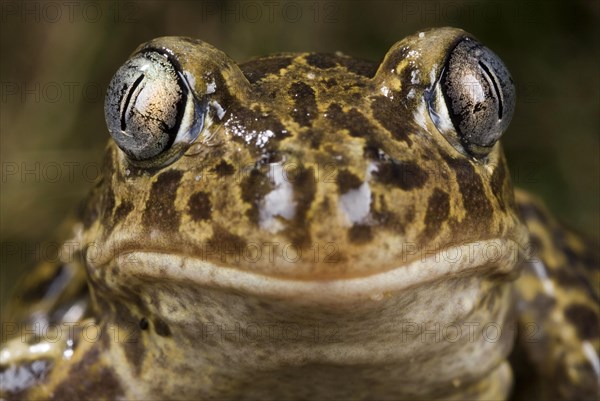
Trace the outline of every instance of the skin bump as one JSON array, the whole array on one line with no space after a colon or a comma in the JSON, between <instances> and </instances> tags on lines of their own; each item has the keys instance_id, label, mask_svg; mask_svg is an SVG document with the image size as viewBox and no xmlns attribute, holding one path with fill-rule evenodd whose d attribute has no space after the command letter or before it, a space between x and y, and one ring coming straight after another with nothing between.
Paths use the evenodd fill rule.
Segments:
<instances>
[{"instance_id":1,"label":"skin bump","mask_svg":"<svg viewBox=\"0 0 600 401\"><path fill-rule=\"evenodd\" d=\"M314 89L304 82L295 82L290 87L288 92L294 102L294 108L292 111L292 117L301 127L309 127L316 116L318 112Z\"/></svg>"},{"instance_id":2,"label":"skin bump","mask_svg":"<svg viewBox=\"0 0 600 401\"><path fill-rule=\"evenodd\" d=\"M60 383L53 391L53 399L60 400L67 400L86 399L88 394L94 394L96 397L104 399L116 399L122 397L124 393L122 385L115 372L111 367L103 366L98 366L98 372L92 376L88 376L84 373L87 366L99 364L99 352L93 348L77 363L72 366L69 372L69 376L75 380L71 383L67 382Z\"/></svg>"},{"instance_id":3,"label":"skin bump","mask_svg":"<svg viewBox=\"0 0 600 401\"><path fill-rule=\"evenodd\" d=\"M290 65L292 61L292 57L269 57L271 58L266 58L249 61L239 66L250 83L255 83L271 75L277 75L284 69Z\"/></svg>"},{"instance_id":4,"label":"skin bump","mask_svg":"<svg viewBox=\"0 0 600 401\"><path fill-rule=\"evenodd\" d=\"M348 236L351 242L358 244L362 244L367 243L373 239L373 234L370 226L361 224L354 224L348 232Z\"/></svg>"},{"instance_id":5,"label":"skin bump","mask_svg":"<svg viewBox=\"0 0 600 401\"><path fill-rule=\"evenodd\" d=\"M233 175L235 172L235 167L226 161L222 160L213 169L214 172L220 177L227 177Z\"/></svg>"},{"instance_id":6,"label":"skin bump","mask_svg":"<svg viewBox=\"0 0 600 401\"><path fill-rule=\"evenodd\" d=\"M314 168L302 168L293 180L292 184L295 189L294 199L297 205L296 213L294 219L294 224L288 228L288 235L292 243L302 247L310 246L311 236L309 230L309 225L306 219L307 214L315 197L316 188Z\"/></svg>"},{"instance_id":7,"label":"skin bump","mask_svg":"<svg viewBox=\"0 0 600 401\"><path fill-rule=\"evenodd\" d=\"M415 163L411 162L402 162L390 161L388 162L383 162L378 165L378 169L374 174L377 181L387 185L392 185L404 190L407 191L423 187L427 181L428 177L428 173Z\"/></svg>"},{"instance_id":8,"label":"skin bump","mask_svg":"<svg viewBox=\"0 0 600 401\"><path fill-rule=\"evenodd\" d=\"M354 174L346 170L340 170L337 176L337 182L340 195L343 194L351 190L359 188L364 182Z\"/></svg>"},{"instance_id":9,"label":"skin bump","mask_svg":"<svg viewBox=\"0 0 600 401\"><path fill-rule=\"evenodd\" d=\"M371 106L373 117L391 134L394 139L404 142L410 146L413 141L409 138L409 134L413 129L408 120L403 117L401 113L398 113L398 108L402 108L403 106L397 102L392 101L384 96L374 96ZM400 98L399 94L396 98Z\"/></svg>"},{"instance_id":10,"label":"skin bump","mask_svg":"<svg viewBox=\"0 0 600 401\"><path fill-rule=\"evenodd\" d=\"M503 193L506 186L507 175L506 172L506 167L504 162L501 162L496 168L492 176L491 183L491 187L492 191L500 206L501 210L506 210L506 206L505 201L506 195Z\"/></svg>"},{"instance_id":11,"label":"skin bump","mask_svg":"<svg viewBox=\"0 0 600 401\"><path fill-rule=\"evenodd\" d=\"M119 205L115 211L113 218L113 224L117 224L117 223L122 221L123 220L133 211L134 207L133 203L129 201L125 200L119 204Z\"/></svg>"},{"instance_id":12,"label":"skin bump","mask_svg":"<svg viewBox=\"0 0 600 401\"><path fill-rule=\"evenodd\" d=\"M170 337L171 335L171 331L168 325L161 319L155 319L153 323L155 331L159 336L164 337Z\"/></svg>"},{"instance_id":13,"label":"skin bump","mask_svg":"<svg viewBox=\"0 0 600 401\"><path fill-rule=\"evenodd\" d=\"M192 220L197 222L202 221L209 220L211 216L211 212L212 206L210 199L210 194L204 191L200 191L193 194L190 198L188 202L188 207L189 213L192 218Z\"/></svg>"},{"instance_id":14,"label":"skin bump","mask_svg":"<svg viewBox=\"0 0 600 401\"><path fill-rule=\"evenodd\" d=\"M311 66L321 69L327 69L335 67L337 65L335 57L328 54L324 54L314 53L306 56L305 59L307 63Z\"/></svg>"},{"instance_id":15,"label":"skin bump","mask_svg":"<svg viewBox=\"0 0 600 401\"><path fill-rule=\"evenodd\" d=\"M150 227L156 225L156 221L160 223L159 227L164 230L175 231L178 229L180 216L178 211L176 211L174 203L178 186L183 175L181 171L175 170L169 170L160 174L152 185L149 198L146 204L143 219L145 225Z\"/></svg>"},{"instance_id":16,"label":"skin bump","mask_svg":"<svg viewBox=\"0 0 600 401\"><path fill-rule=\"evenodd\" d=\"M117 326L121 329L122 333L119 334L118 340L123 342L123 350L128 361L138 376L141 371L142 364L146 354L146 346L143 341L140 329L139 318L133 315L126 305L116 303L116 320ZM107 331L102 334L108 336L110 336L114 334Z\"/></svg>"},{"instance_id":17,"label":"skin bump","mask_svg":"<svg viewBox=\"0 0 600 401\"><path fill-rule=\"evenodd\" d=\"M453 172L459 187L464 206L467 213L467 219L472 221L482 219L486 220L490 219L493 212L492 206L486 195L481 177L475 170L469 161L465 160L455 159L445 155L446 162Z\"/></svg>"},{"instance_id":18,"label":"skin bump","mask_svg":"<svg viewBox=\"0 0 600 401\"><path fill-rule=\"evenodd\" d=\"M438 188L436 188L429 198L425 220L425 226L423 234L424 237L429 238L435 235L435 234L440 228L443 222L447 220L450 210L450 199L448 194Z\"/></svg>"},{"instance_id":19,"label":"skin bump","mask_svg":"<svg viewBox=\"0 0 600 401\"><path fill-rule=\"evenodd\" d=\"M569 322L574 325L579 336L584 339L592 339L596 338L600 335L599 331L600 323L597 309L595 310L588 306L580 304L572 304L567 307L565 311L565 316Z\"/></svg>"}]
</instances>

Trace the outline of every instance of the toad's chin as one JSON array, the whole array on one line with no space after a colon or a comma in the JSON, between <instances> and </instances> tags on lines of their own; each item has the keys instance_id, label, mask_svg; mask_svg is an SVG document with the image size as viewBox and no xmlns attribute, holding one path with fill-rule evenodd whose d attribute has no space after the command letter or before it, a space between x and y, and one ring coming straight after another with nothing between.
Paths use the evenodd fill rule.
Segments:
<instances>
[{"instance_id":1,"label":"toad's chin","mask_svg":"<svg viewBox=\"0 0 600 401\"><path fill-rule=\"evenodd\" d=\"M415 286L450 278L477 275L512 276L521 254L518 243L509 239L490 239L433 250L424 250L414 249L411 259L408 263L399 262L396 268L355 277L324 278L320 276L295 278L291 274L284 277L263 274L260 263L277 263L277 261L258 261L256 271L224 264L220 265L194 254L189 255L150 250L124 249L113 259L100 264L116 265L125 276L145 280L171 280L175 282L192 283L200 287L238 291L251 295L289 299L300 299L310 302L332 304L354 303L358 300L378 300L389 294L399 292ZM288 261L289 267L293 269L293 264Z\"/></svg>"}]
</instances>

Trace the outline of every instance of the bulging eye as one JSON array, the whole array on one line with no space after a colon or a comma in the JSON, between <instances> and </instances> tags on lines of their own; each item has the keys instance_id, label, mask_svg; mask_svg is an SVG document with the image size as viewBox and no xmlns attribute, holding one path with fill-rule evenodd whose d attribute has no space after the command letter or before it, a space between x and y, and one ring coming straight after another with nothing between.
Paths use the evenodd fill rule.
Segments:
<instances>
[{"instance_id":1,"label":"bulging eye","mask_svg":"<svg viewBox=\"0 0 600 401\"><path fill-rule=\"evenodd\" d=\"M202 110L195 100L193 94L184 77L166 56L156 51L148 51L137 54L127 61L115 74L109 86L105 102L105 118L110 135L132 161L145 161L158 158L164 159L171 149L182 147L173 145L180 143L189 145L198 135L202 128L203 122Z\"/></svg>"},{"instance_id":2,"label":"bulging eye","mask_svg":"<svg viewBox=\"0 0 600 401\"><path fill-rule=\"evenodd\" d=\"M434 122L451 143L458 141L463 148L473 156L480 157L487 155L509 125L513 115L516 97L514 85L508 70L497 55L479 43L466 37L455 46L448 58L430 105Z\"/></svg>"}]
</instances>

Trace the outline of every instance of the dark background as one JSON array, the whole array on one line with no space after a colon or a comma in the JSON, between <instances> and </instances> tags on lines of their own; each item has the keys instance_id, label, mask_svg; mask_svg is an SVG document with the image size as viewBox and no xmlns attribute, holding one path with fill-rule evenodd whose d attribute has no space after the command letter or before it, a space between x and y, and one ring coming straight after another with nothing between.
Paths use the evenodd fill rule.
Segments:
<instances>
[{"instance_id":1,"label":"dark background","mask_svg":"<svg viewBox=\"0 0 600 401\"><path fill-rule=\"evenodd\" d=\"M0 301L4 301L17 276L33 261L51 257L54 248L41 245L82 199L98 175L104 145L108 139L103 112L104 91L114 72L140 43L161 35L183 35L200 38L218 47L239 62L272 52L297 51L343 52L360 58L380 60L392 44L405 36L429 27L454 25L472 33L504 59L516 82L518 99L515 117L503 140L515 184L539 194L559 217L597 241L599 237L599 51L600 1L540 1L273 1L174 1L124 2L2 1L1 6L0 64L1 92L1 146L2 184L0 210L1 270Z\"/></svg>"}]
</instances>

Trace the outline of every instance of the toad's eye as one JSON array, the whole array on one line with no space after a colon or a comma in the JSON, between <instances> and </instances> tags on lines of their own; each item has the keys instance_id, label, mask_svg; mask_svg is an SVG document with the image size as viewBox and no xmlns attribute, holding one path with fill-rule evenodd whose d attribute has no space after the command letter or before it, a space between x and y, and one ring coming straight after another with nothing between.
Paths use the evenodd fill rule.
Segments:
<instances>
[{"instance_id":1,"label":"toad's eye","mask_svg":"<svg viewBox=\"0 0 600 401\"><path fill-rule=\"evenodd\" d=\"M434 121L440 130L450 141L457 140L464 149L473 156L480 157L487 155L509 125L515 106L515 88L509 72L498 56L490 50L472 39L466 37L456 45L449 56L437 86L432 109L435 115Z\"/></svg>"},{"instance_id":2,"label":"toad's eye","mask_svg":"<svg viewBox=\"0 0 600 401\"><path fill-rule=\"evenodd\" d=\"M132 161L145 161L158 158L165 160L165 156L178 143L190 144L198 135L203 125L203 113L197 103L183 75L164 54L154 51L145 51L132 57L116 72L109 86L105 102L105 117L110 134L117 144ZM175 155L170 155L169 159L173 159Z\"/></svg>"}]
</instances>

